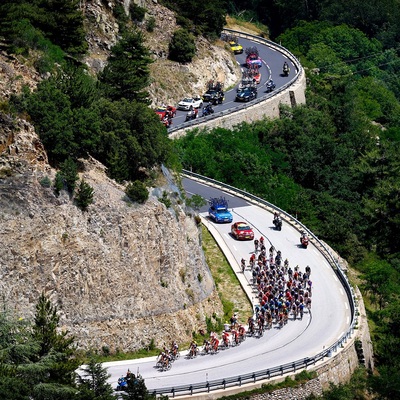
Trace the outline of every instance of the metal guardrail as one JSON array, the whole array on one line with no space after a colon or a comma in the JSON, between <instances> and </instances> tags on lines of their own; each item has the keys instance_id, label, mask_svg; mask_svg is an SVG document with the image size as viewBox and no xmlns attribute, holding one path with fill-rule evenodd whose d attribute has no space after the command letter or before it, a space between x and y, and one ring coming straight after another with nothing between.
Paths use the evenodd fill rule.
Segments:
<instances>
[{"instance_id":1,"label":"metal guardrail","mask_svg":"<svg viewBox=\"0 0 400 400\"><path fill-rule=\"evenodd\" d=\"M294 78L293 78L284 85L275 90L260 97L248 103L233 107L229 109L212 114L206 117L201 117L191 121L186 122L176 127L168 129L168 134L183 129L197 126L205 122L228 115L247 108L251 107L279 94L295 83L298 79L303 69L299 61L292 53L282 46L265 38L229 29L225 29L221 32L226 32L230 34L234 34L236 36L252 40L254 42L262 44L275 49L281 53L284 54L292 61L296 68L297 72Z\"/></svg>"},{"instance_id":2,"label":"metal guardrail","mask_svg":"<svg viewBox=\"0 0 400 400\"><path fill-rule=\"evenodd\" d=\"M334 352L344 345L351 336L354 330L357 320L358 311L356 305L356 301L353 289L350 284L347 277L337 261L325 244L321 241L297 219L283 210L265 200L251 194L245 191L204 176L183 169L182 174L187 176L234 194L247 200L255 204L264 206L264 208L280 212L284 217L286 221L307 231L313 243L318 245L320 251L331 266L344 287L349 300L352 317L351 323L347 331L332 345L328 348L312 357L302 359L267 369L253 372L223 379L202 382L190 385L184 385L153 390L150 394L157 395L170 395L174 396L192 395L198 393L206 393L215 390L225 389L229 387L241 386L243 384L256 382L289 373L294 373L298 370L303 369L315 364L327 357L332 357Z\"/></svg>"}]
</instances>

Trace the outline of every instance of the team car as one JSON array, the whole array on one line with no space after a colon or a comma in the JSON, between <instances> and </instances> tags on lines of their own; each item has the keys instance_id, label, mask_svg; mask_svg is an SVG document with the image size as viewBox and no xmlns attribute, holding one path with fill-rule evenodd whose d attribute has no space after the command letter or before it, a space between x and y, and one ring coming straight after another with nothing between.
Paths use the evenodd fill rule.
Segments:
<instances>
[{"instance_id":1,"label":"team car","mask_svg":"<svg viewBox=\"0 0 400 400\"><path fill-rule=\"evenodd\" d=\"M222 103L224 99L224 95L223 91L213 90L207 90L207 91L203 96L203 100L206 102L208 102L215 105L218 104L222 104Z\"/></svg>"},{"instance_id":2,"label":"team car","mask_svg":"<svg viewBox=\"0 0 400 400\"><path fill-rule=\"evenodd\" d=\"M247 56L246 59L246 65L249 69L253 65L259 66L257 67L260 68L262 67L262 60L259 56L259 53L257 47L250 47L245 50Z\"/></svg>"},{"instance_id":3,"label":"team car","mask_svg":"<svg viewBox=\"0 0 400 400\"><path fill-rule=\"evenodd\" d=\"M246 102L250 101L256 98L257 96L257 89L253 87L244 87L244 88L240 90L237 92L235 100L237 101L241 101Z\"/></svg>"},{"instance_id":4,"label":"team car","mask_svg":"<svg viewBox=\"0 0 400 400\"><path fill-rule=\"evenodd\" d=\"M171 118L176 116L176 107L170 106L160 106L154 111L160 116L160 120L162 120L166 117L170 116Z\"/></svg>"},{"instance_id":5,"label":"team car","mask_svg":"<svg viewBox=\"0 0 400 400\"><path fill-rule=\"evenodd\" d=\"M253 240L254 238L254 233L251 227L245 222L237 222L231 225L231 232L232 236L236 238L238 240Z\"/></svg>"},{"instance_id":6,"label":"team car","mask_svg":"<svg viewBox=\"0 0 400 400\"><path fill-rule=\"evenodd\" d=\"M243 52L243 47L238 42L234 41L230 41L229 43L230 47L234 54L242 54Z\"/></svg>"},{"instance_id":7,"label":"team car","mask_svg":"<svg viewBox=\"0 0 400 400\"><path fill-rule=\"evenodd\" d=\"M203 104L203 99L199 96L196 95L190 98L189 97L185 98L178 103L178 109L183 110L192 110L196 108L201 108Z\"/></svg>"},{"instance_id":8,"label":"team car","mask_svg":"<svg viewBox=\"0 0 400 400\"><path fill-rule=\"evenodd\" d=\"M207 90L204 94L203 96L203 100L204 102L208 102L214 105L221 104L222 104L223 100L224 100L223 83L222 83L218 81L210 80L207 85Z\"/></svg>"},{"instance_id":9,"label":"team car","mask_svg":"<svg viewBox=\"0 0 400 400\"><path fill-rule=\"evenodd\" d=\"M210 206L208 211L210 220L211 219L217 223L231 223L233 219L232 214L228 209L228 203L226 199L221 197L219 198L211 198L209 201Z\"/></svg>"}]
</instances>

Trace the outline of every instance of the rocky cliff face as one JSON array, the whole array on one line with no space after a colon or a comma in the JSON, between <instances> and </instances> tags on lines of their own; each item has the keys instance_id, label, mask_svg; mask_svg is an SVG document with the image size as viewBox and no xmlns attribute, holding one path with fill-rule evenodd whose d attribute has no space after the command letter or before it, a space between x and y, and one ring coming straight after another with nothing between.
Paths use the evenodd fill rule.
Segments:
<instances>
[{"instance_id":1,"label":"rocky cliff face","mask_svg":"<svg viewBox=\"0 0 400 400\"><path fill-rule=\"evenodd\" d=\"M144 23L137 25L143 32L147 46L151 52L154 62L151 67L152 82L148 90L154 107L162 103L177 104L183 97L197 93L201 94L205 91L207 82L212 79L223 82L226 87L230 87L239 81L241 77L241 71L231 51L225 47L225 43L221 41L212 44L200 36L196 40L196 55L191 63L183 65L168 60L168 46L175 30L179 28L174 13L154 0L138 0L134 2L147 10ZM111 48L116 42L118 38L118 24L113 15L113 10L118 0L111 0L107 2L100 0L82 1L82 9L86 17L87 40L89 44L89 54L84 60L93 72L100 72L104 67ZM145 28L146 22L150 18L154 18L155 24L153 32L147 32ZM126 11L133 0L124 0L123 4Z\"/></svg>"},{"instance_id":2,"label":"rocky cliff face","mask_svg":"<svg viewBox=\"0 0 400 400\"><path fill-rule=\"evenodd\" d=\"M105 345L112 350L134 350L148 345L153 338L157 346L179 336L181 341L190 341L192 331L204 326L204 318L215 313L221 315L222 308L200 246L199 230L192 217L187 216L176 200L169 210L156 198L161 191L174 192L165 182L161 188L153 189L150 198L145 205L135 205L125 200L124 187L107 178L104 167L94 160L82 161L81 175L94 189L94 203L85 214L80 211L65 192L57 198L50 188L44 187L40 182L46 177L54 179L55 171L49 166L44 148L32 125L24 120L14 120L7 116L7 103L2 101L21 90L23 84L33 89L42 78L21 59L0 51L0 295L10 309L27 318L32 317L39 294L44 291L60 309L62 326L75 335L80 347L98 349ZM238 70L231 53L221 51L203 39L198 38L198 54L192 64L183 66L172 63L166 59L167 45L176 25L173 13L153 1L144 0L140 5L148 9L148 15L156 18L155 32L146 36L155 60L152 69L154 79L150 91L154 104L163 101L177 101L185 94L200 90L209 79L220 79L228 86L237 79ZM116 1L85 0L80 3L85 14L90 54L85 61L95 73L104 67L110 48L118 38L118 26L111 12ZM131 1L125 0L124 5L127 10Z\"/></svg>"},{"instance_id":3,"label":"rocky cliff face","mask_svg":"<svg viewBox=\"0 0 400 400\"><path fill-rule=\"evenodd\" d=\"M221 314L221 308L210 272L202 254L198 227L192 217L187 216L177 203L169 210L153 196L143 205L132 204L125 198L124 187L106 177L104 167L93 159L83 161L81 174L94 189L94 203L85 214L75 206L66 193L56 197L50 188L43 187L39 182L46 176L53 180L55 172L48 166L43 148L32 127L24 121L15 123L2 117L0 136L0 292L8 307L24 317L31 317L40 292L44 290L60 309L62 326L75 335L81 348L98 348L106 345L112 350L134 350L148 345L152 338L159 346L165 341L178 337L182 340L190 340L192 331L204 326L204 317L214 313ZM168 190L167 184L162 190Z\"/></svg>"}]
</instances>

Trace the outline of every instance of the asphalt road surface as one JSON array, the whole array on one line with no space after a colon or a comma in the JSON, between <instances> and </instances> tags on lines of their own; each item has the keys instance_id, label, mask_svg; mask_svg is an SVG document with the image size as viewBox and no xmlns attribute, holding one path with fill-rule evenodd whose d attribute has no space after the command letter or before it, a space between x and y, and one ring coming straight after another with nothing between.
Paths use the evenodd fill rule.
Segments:
<instances>
[{"instance_id":1,"label":"asphalt road surface","mask_svg":"<svg viewBox=\"0 0 400 400\"><path fill-rule=\"evenodd\" d=\"M296 69L292 62L283 54L263 44L251 42L250 40L240 38L238 43L242 44L244 50L248 47L258 47L259 55L263 62L263 66L260 68L261 76L261 82L257 85L258 89L258 98L259 98L266 94L265 87L265 83L272 78L276 85L276 91L280 87L284 85L294 77L296 73ZM237 86L225 92L225 101L220 105L213 106L215 113L237 107L242 107L248 103L235 102L235 99L237 91ZM177 114L173 119L172 129L178 127L185 122L187 111L177 110ZM247 69L245 65L246 55L244 51L243 53L235 56L243 71ZM290 68L289 76L284 77L282 73L283 64L285 61L289 64ZM206 92L205 87L203 92L198 94L202 96ZM206 120L207 116L199 119L199 120ZM186 95L191 96L196 93L189 93ZM198 114L201 115L201 109Z\"/></svg>"},{"instance_id":2,"label":"asphalt road surface","mask_svg":"<svg viewBox=\"0 0 400 400\"><path fill-rule=\"evenodd\" d=\"M299 266L302 272L308 264L312 270L311 277L313 285L311 314L306 311L302 320L290 316L288 324L279 329L276 325L259 339L250 337L240 346L221 351L215 355L198 356L194 359L186 359L183 353L180 359L174 362L170 371L162 372L155 368L155 358L109 363L105 364L111 376L110 381L116 387L118 377L125 375L128 367L133 373L140 372L149 390L191 384L237 376L241 374L259 371L306 358L310 358L332 345L345 333L351 323L351 311L346 293L335 274L325 259L311 243L306 250L300 247L298 230L284 223L281 231L276 231L272 223L273 215L267 211L223 192L184 178L183 185L189 194L198 194L206 198L222 195L226 197L233 211L234 221L246 221L253 227L256 237L262 236L278 250L281 250L283 259L288 258L291 267ZM217 224L207 221L216 227L223 241L238 263L236 273L241 274L239 270L239 261L243 256L247 260L255 249L252 241L236 241L230 234L230 224ZM245 322L248 316L239 316L241 322ZM250 271L245 270L245 276L250 279ZM207 212L202 211L205 217Z\"/></svg>"}]
</instances>

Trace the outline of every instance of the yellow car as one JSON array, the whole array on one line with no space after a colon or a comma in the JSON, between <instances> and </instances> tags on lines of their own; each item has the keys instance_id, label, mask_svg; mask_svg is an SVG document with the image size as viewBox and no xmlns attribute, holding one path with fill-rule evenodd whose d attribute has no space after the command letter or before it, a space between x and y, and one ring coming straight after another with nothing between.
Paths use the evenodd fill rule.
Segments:
<instances>
[{"instance_id":1,"label":"yellow car","mask_svg":"<svg viewBox=\"0 0 400 400\"><path fill-rule=\"evenodd\" d=\"M242 54L243 52L243 46L238 43L234 41L230 41L229 44L231 48L231 49L234 53L235 54Z\"/></svg>"}]
</instances>

